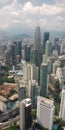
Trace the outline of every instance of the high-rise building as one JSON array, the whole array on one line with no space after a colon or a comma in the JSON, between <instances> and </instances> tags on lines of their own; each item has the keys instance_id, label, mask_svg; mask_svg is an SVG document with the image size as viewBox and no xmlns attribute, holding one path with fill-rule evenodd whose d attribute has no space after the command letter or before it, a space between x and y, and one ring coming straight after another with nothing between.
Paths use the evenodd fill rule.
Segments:
<instances>
[{"instance_id":1,"label":"high-rise building","mask_svg":"<svg viewBox=\"0 0 65 130\"><path fill-rule=\"evenodd\" d=\"M52 100L38 96L37 103L37 121L42 127L47 128L50 130L54 129L53 128L54 114L55 109L54 102Z\"/></svg>"},{"instance_id":2,"label":"high-rise building","mask_svg":"<svg viewBox=\"0 0 65 130\"><path fill-rule=\"evenodd\" d=\"M13 44L15 45L16 51L17 61L19 58L19 62L21 62L22 52L22 41L14 41Z\"/></svg>"},{"instance_id":3,"label":"high-rise building","mask_svg":"<svg viewBox=\"0 0 65 130\"><path fill-rule=\"evenodd\" d=\"M45 49L46 43L49 39L49 32L44 32L44 36L43 45L42 44L43 48L42 46L43 50L43 54L45 54Z\"/></svg>"},{"instance_id":4,"label":"high-rise building","mask_svg":"<svg viewBox=\"0 0 65 130\"><path fill-rule=\"evenodd\" d=\"M59 118L60 118L65 121L65 88L63 88L61 94L61 100L60 109Z\"/></svg>"},{"instance_id":5,"label":"high-rise building","mask_svg":"<svg viewBox=\"0 0 65 130\"><path fill-rule=\"evenodd\" d=\"M47 83L47 79L48 69L48 65L46 63L42 63L40 67L40 84L41 90L40 94L41 96L46 97L47 95L48 89L47 86L48 88Z\"/></svg>"},{"instance_id":6,"label":"high-rise building","mask_svg":"<svg viewBox=\"0 0 65 130\"><path fill-rule=\"evenodd\" d=\"M24 60L27 61L27 45L24 45Z\"/></svg>"},{"instance_id":7,"label":"high-rise building","mask_svg":"<svg viewBox=\"0 0 65 130\"><path fill-rule=\"evenodd\" d=\"M23 67L23 79L27 81L32 80L36 80L38 83L38 67L36 65L32 64L25 64Z\"/></svg>"},{"instance_id":8,"label":"high-rise building","mask_svg":"<svg viewBox=\"0 0 65 130\"><path fill-rule=\"evenodd\" d=\"M53 68L52 66L53 70L53 74L56 74L57 67L58 69L60 66L60 61L59 60L55 60L57 61L53 62Z\"/></svg>"},{"instance_id":9,"label":"high-rise building","mask_svg":"<svg viewBox=\"0 0 65 130\"><path fill-rule=\"evenodd\" d=\"M49 57L46 62L47 62L48 68L48 74L51 74L52 64L52 63Z\"/></svg>"},{"instance_id":10,"label":"high-rise building","mask_svg":"<svg viewBox=\"0 0 65 130\"><path fill-rule=\"evenodd\" d=\"M42 59L42 63L46 63L47 59L48 59L47 55L44 54Z\"/></svg>"},{"instance_id":11,"label":"high-rise building","mask_svg":"<svg viewBox=\"0 0 65 130\"><path fill-rule=\"evenodd\" d=\"M40 94L40 86L38 86L38 84L35 80L31 80L30 82L29 80L29 96L31 100L32 106L33 108L37 106L37 96L41 95Z\"/></svg>"},{"instance_id":12,"label":"high-rise building","mask_svg":"<svg viewBox=\"0 0 65 130\"><path fill-rule=\"evenodd\" d=\"M33 50L31 51L31 55L30 59L31 63L35 64L36 66L40 67L40 66L42 62L42 53L37 50Z\"/></svg>"},{"instance_id":13,"label":"high-rise building","mask_svg":"<svg viewBox=\"0 0 65 130\"><path fill-rule=\"evenodd\" d=\"M11 59L12 65L15 65L16 67L16 47L13 43L11 46Z\"/></svg>"},{"instance_id":14,"label":"high-rise building","mask_svg":"<svg viewBox=\"0 0 65 130\"><path fill-rule=\"evenodd\" d=\"M57 68L56 72L56 76L59 81L60 87L61 90L64 86L64 78L62 73L62 69L60 67L58 68Z\"/></svg>"},{"instance_id":15,"label":"high-rise building","mask_svg":"<svg viewBox=\"0 0 65 130\"><path fill-rule=\"evenodd\" d=\"M11 66L11 61L10 54L10 50L6 50L4 54L5 54L5 64L9 66L10 64Z\"/></svg>"},{"instance_id":16,"label":"high-rise building","mask_svg":"<svg viewBox=\"0 0 65 130\"><path fill-rule=\"evenodd\" d=\"M31 100L29 98L22 100L20 103L20 130L26 130L31 127L32 120L31 109Z\"/></svg>"},{"instance_id":17,"label":"high-rise building","mask_svg":"<svg viewBox=\"0 0 65 130\"><path fill-rule=\"evenodd\" d=\"M30 60L30 56L31 50L31 46L28 45L27 48L27 59L28 63Z\"/></svg>"},{"instance_id":18,"label":"high-rise building","mask_svg":"<svg viewBox=\"0 0 65 130\"><path fill-rule=\"evenodd\" d=\"M17 56L18 54L21 58L22 56L22 41L18 41L17 44Z\"/></svg>"},{"instance_id":19,"label":"high-rise building","mask_svg":"<svg viewBox=\"0 0 65 130\"><path fill-rule=\"evenodd\" d=\"M23 48L24 52L24 56L23 59L28 62L30 61L31 48L31 45L27 45L25 44Z\"/></svg>"},{"instance_id":20,"label":"high-rise building","mask_svg":"<svg viewBox=\"0 0 65 130\"><path fill-rule=\"evenodd\" d=\"M47 56L51 56L52 45L50 41L47 41L46 44L45 49L45 53Z\"/></svg>"},{"instance_id":21,"label":"high-rise building","mask_svg":"<svg viewBox=\"0 0 65 130\"><path fill-rule=\"evenodd\" d=\"M35 29L34 40L34 45L33 46L34 50L36 50L40 51L41 49L41 34L40 27L38 25Z\"/></svg>"},{"instance_id":22,"label":"high-rise building","mask_svg":"<svg viewBox=\"0 0 65 130\"><path fill-rule=\"evenodd\" d=\"M27 98L27 91L26 82L24 81L19 81L18 86L18 91L19 101L21 101L26 98Z\"/></svg>"},{"instance_id":23,"label":"high-rise building","mask_svg":"<svg viewBox=\"0 0 65 130\"><path fill-rule=\"evenodd\" d=\"M31 51L31 55L30 59L31 63L35 64L36 66L40 67L42 59L41 45L41 34L40 27L38 25L35 29L34 40L33 49Z\"/></svg>"},{"instance_id":24,"label":"high-rise building","mask_svg":"<svg viewBox=\"0 0 65 130\"><path fill-rule=\"evenodd\" d=\"M48 74L50 74L51 73L52 63L49 57L46 56L48 55L43 55L43 58L42 63L47 63L48 67Z\"/></svg>"}]
</instances>

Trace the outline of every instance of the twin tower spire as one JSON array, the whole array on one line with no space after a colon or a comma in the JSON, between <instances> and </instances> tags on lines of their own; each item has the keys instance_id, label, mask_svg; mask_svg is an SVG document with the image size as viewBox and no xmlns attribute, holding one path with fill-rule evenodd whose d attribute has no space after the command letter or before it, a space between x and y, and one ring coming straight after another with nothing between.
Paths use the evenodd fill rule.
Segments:
<instances>
[{"instance_id":1,"label":"twin tower spire","mask_svg":"<svg viewBox=\"0 0 65 130\"><path fill-rule=\"evenodd\" d=\"M40 53L41 49L41 33L40 26L37 26L35 29L34 39L34 43L33 48L34 50L38 50Z\"/></svg>"},{"instance_id":2,"label":"twin tower spire","mask_svg":"<svg viewBox=\"0 0 65 130\"><path fill-rule=\"evenodd\" d=\"M41 50L44 55L45 53L45 48L47 40L49 40L49 32L44 32L44 37L42 45L41 44L41 30L39 24L35 29L34 40L33 49L39 51L37 52L41 52ZM41 49L42 46L42 51Z\"/></svg>"}]
</instances>

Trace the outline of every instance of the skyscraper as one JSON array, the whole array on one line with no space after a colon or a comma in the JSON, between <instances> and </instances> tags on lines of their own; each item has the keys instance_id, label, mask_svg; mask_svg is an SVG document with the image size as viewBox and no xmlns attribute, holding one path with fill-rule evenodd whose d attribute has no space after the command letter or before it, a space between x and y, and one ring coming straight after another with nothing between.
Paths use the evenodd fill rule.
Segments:
<instances>
[{"instance_id":1,"label":"skyscraper","mask_svg":"<svg viewBox=\"0 0 65 130\"><path fill-rule=\"evenodd\" d=\"M42 57L41 46L41 34L40 27L38 25L35 29L34 40L33 49L31 51L31 55L30 59L31 63L35 64L36 66L40 67L42 61Z\"/></svg>"},{"instance_id":2,"label":"skyscraper","mask_svg":"<svg viewBox=\"0 0 65 130\"><path fill-rule=\"evenodd\" d=\"M37 82L35 80L31 80L30 82L29 80L29 96L31 99L32 107L36 107L37 105L37 96L39 96L40 92L40 87L39 87Z\"/></svg>"},{"instance_id":3,"label":"skyscraper","mask_svg":"<svg viewBox=\"0 0 65 130\"><path fill-rule=\"evenodd\" d=\"M18 42L14 41L13 44L15 45L16 49L16 55L19 56L21 62L22 52L22 41L16 41Z\"/></svg>"},{"instance_id":4,"label":"skyscraper","mask_svg":"<svg viewBox=\"0 0 65 130\"><path fill-rule=\"evenodd\" d=\"M47 56L51 56L52 45L50 41L47 41L45 47L45 55Z\"/></svg>"},{"instance_id":5,"label":"skyscraper","mask_svg":"<svg viewBox=\"0 0 65 130\"><path fill-rule=\"evenodd\" d=\"M21 101L27 97L27 93L26 82L24 81L19 81L18 86L18 91L19 101Z\"/></svg>"},{"instance_id":6,"label":"skyscraper","mask_svg":"<svg viewBox=\"0 0 65 130\"><path fill-rule=\"evenodd\" d=\"M44 97L48 96L47 95L48 88L47 87L47 79L48 69L48 65L46 63L42 63L40 67L40 84L41 90L40 95Z\"/></svg>"},{"instance_id":7,"label":"skyscraper","mask_svg":"<svg viewBox=\"0 0 65 130\"><path fill-rule=\"evenodd\" d=\"M44 38L42 47L43 49L43 54L45 54L45 46L48 39L49 41L49 32L44 32Z\"/></svg>"},{"instance_id":8,"label":"skyscraper","mask_svg":"<svg viewBox=\"0 0 65 130\"><path fill-rule=\"evenodd\" d=\"M4 54L5 54L5 64L9 66L11 63L10 54L10 50L6 50Z\"/></svg>"},{"instance_id":9,"label":"skyscraper","mask_svg":"<svg viewBox=\"0 0 65 130\"><path fill-rule=\"evenodd\" d=\"M15 65L16 67L16 47L13 43L11 46L11 59L12 65Z\"/></svg>"},{"instance_id":10,"label":"skyscraper","mask_svg":"<svg viewBox=\"0 0 65 130\"><path fill-rule=\"evenodd\" d=\"M21 58L22 56L22 41L18 41L17 44L17 53Z\"/></svg>"},{"instance_id":11,"label":"skyscraper","mask_svg":"<svg viewBox=\"0 0 65 130\"><path fill-rule=\"evenodd\" d=\"M23 79L27 81L32 80L36 80L38 83L38 70L39 70L37 66L34 64L27 64L23 66Z\"/></svg>"},{"instance_id":12,"label":"skyscraper","mask_svg":"<svg viewBox=\"0 0 65 130\"><path fill-rule=\"evenodd\" d=\"M35 29L34 40L34 45L33 46L34 50L36 50L40 51L41 49L41 34L40 27L38 25Z\"/></svg>"},{"instance_id":13,"label":"skyscraper","mask_svg":"<svg viewBox=\"0 0 65 130\"><path fill-rule=\"evenodd\" d=\"M20 103L20 130L26 130L31 127L32 120L31 109L31 100L29 98L22 100Z\"/></svg>"},{"instance_id":14,"label":"skyscraper","mask_svg":"<svg viewBox=\"0 0 65 130\"><path fill-rule=\"evenodd\" d=\"M61 94L61 99L60 110L59 117L63 120L65 121L65 88L63 88Z\"/></svg>"},{"instance_id":15,"label":"skyscraper","mask_svg":"<svg viewBox=\"0 0 65 130\"><path fill-rule=\"evenodd\" d=\"M54 114L55 108L53 100L52 100L38 96L37 103L37 122L44 127L49 129L50 130L54 129L53 128Z\"/></svg>"},{"instance_id":16,"label":"skyscraper","mask_svg":"<svg viewBox=\"0 0 65 130\"><path fill-rule=\"evenodd\" d=\"M32 52L31 50L31 55L30 59L31 63L35 64L36 66L40 67L42 60L42 53L37 50L33 50Z\"/></svg>"}]
</instances>

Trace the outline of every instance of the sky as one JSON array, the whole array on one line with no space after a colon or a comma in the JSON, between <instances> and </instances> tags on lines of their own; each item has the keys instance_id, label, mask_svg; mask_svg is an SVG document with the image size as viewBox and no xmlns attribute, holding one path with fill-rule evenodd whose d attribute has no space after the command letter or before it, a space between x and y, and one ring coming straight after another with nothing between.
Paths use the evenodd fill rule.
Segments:
<instances>
[{"instance_id":1,"label":"sky","mask_svg":"<svg viewBox=\"0 0 65 130\"><path fill-rule=\"evenodd\" d=\"M0 32L1 30L4 31L17 33L24 32L29 32L30 30L34 30L34 29L37 25L41 25L40 26L42 30L64 31L65 31L65 0L0 0Z\"/></svg>"}]
</instances>

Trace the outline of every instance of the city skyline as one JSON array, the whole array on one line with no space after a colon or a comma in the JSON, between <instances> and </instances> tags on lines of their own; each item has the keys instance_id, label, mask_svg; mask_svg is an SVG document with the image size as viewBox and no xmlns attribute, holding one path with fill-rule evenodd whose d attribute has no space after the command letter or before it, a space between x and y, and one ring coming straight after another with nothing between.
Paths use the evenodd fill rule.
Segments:
<instances>
[{"instance_id":1,"label":"city skyline","mask_svg":"<svg viewBox=\"0 0 65 130\"><path fill-rule=\"evenodd\" d=\"M34 29L37 24L39 23L43 30L52 30L56 31L55 30L61 31L63 30L64 32L65 26L65 15L64 17L65 9L65 0L64 1L58 0L49 0L51 1L45 0L28 0L30 1L26 0L6 0L4 1L0 0L0 18L1 16L0 23L0 30L5 31L13 32L14 29L14 32L29 32L29 31Z\"/></svg>"}]
</instances>

